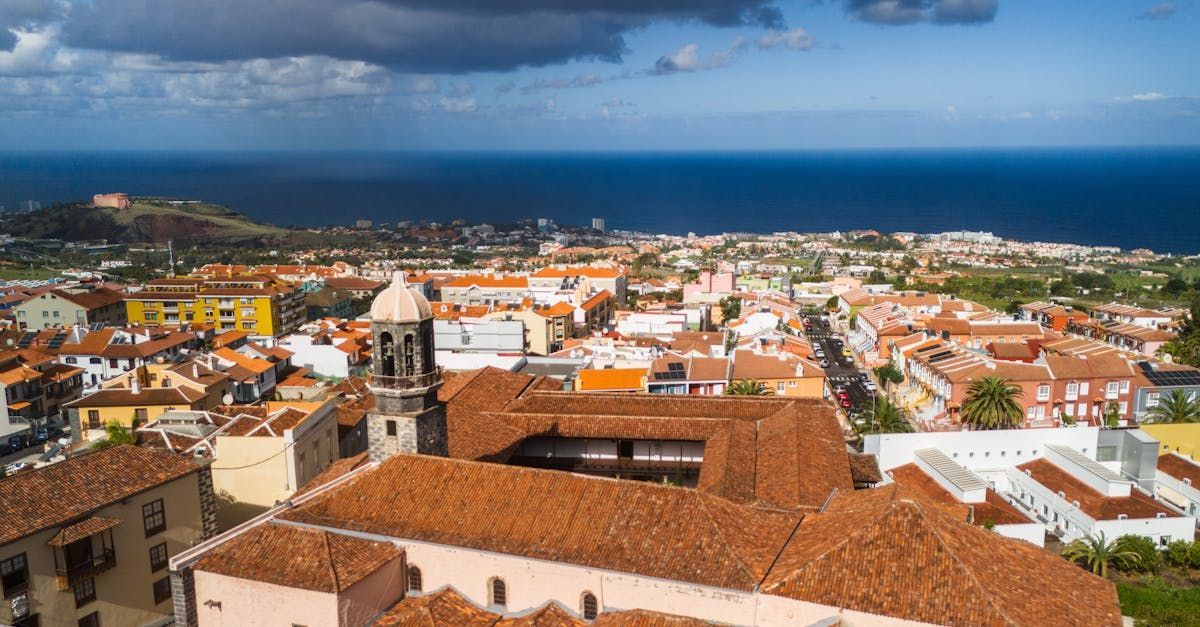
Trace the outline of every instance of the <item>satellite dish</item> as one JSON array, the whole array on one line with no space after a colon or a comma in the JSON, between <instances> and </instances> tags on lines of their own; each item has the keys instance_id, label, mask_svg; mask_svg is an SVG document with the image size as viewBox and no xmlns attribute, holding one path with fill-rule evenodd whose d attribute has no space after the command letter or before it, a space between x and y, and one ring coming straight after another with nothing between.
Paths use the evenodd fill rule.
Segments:
<instances>
[{"instance_id":1,"label":"satellite dish","mask_svg":"<svg viewBox=\"0 0 1200 627\"><path fill-rule=\"evenodd\" d=\"M227 393L222 396L222 403L226 405L232 405L234 401L233 395Z\"/></svg>"}]
</instances>

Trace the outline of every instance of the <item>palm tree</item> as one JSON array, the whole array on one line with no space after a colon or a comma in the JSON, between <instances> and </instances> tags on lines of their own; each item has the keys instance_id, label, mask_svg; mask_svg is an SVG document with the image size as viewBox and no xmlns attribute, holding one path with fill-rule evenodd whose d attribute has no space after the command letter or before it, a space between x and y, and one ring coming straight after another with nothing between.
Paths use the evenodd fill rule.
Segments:
<instances>
[{"instance_id":1,"label":"palm tree","mask_svg":"<svg viewBox=\"0 0 1200 627\"><path fill-rule=\"evenodd\" d=\"M773 391L764 383L757 380L749 379L734 381L727 389L725 394L734 395L763 396L772 395Z\"/></svg>"},{"instance_id":2,"label":"palm tree","mask_svg":"<svg viewBox=\"0 0 1200 627\"><path fill-rule=\"evenodd\" d=\"M907 411L896 405L887 396L877 396L871 409L867 410L859 419L855 420L854 428L861 435L884 433L904 433L913 432L914 428L911 422Z\"/></svg>"},{"instance_id":3,"label":"palm tree","mask_svg":"<svg viewBox=\"0 0 1200 627\"><path fill-rule=\"evenodd\" d=\"M1193 399L1190 394L1181 390L1175 390L1160 399L1157 405L1148 411L1145 422L1158 423L1181 423L1200 422L1200 400Z\"/></svg>"},{"instance_id":4,"label":"palm tree","mask_svg":"<svg viewBox=\"0 0 1200 627\"><path fill-rule=\"evenodd\" d=\"M1105 535L1102 531L1099 536L1087 535L1071 542L1062 550L1062 555L1072 562L1082 562L1095 574L1106 578L1109 564L1119 564L1125 566L1136 564L1140 559L1139 554L1127 548L1121 538L1111 541L1106 539Z\"/></svg>"},{"instance_id":5,"label":"palm tree","mask_svg":"<svg viewBox=\"0 0 1200 627\"><path fill-rule=\"evenodd\" d=\"M1020 427L1024 422L1024 412L1018 400L1023 397L1023 390L1002 377L984 377L971 383L961 407L961 422L977 429L1003 429Z\"/></svg>"}]
</instances>

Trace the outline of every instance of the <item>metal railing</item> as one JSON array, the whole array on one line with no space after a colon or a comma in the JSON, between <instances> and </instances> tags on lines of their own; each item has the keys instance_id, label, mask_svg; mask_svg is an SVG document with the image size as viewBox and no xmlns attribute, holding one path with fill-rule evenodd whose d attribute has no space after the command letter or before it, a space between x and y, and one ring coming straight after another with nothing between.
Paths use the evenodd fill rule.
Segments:
<instances>
[{"instance_id":1,"label":"metal railing","mask_svg":"<svg viewBox=\"0 0 1200 627\"><path fill-rule=\"evenodd\" d=\"M116 566L115 550L111 548L106 548L95 554L90 559L56 568L56 574L60 577L65 577L69 583L73 584L80 579L100 573Z\"/></svg>"},{"instance_id":2,"label":"metal railing","mask_svg":"<svg viewBox=\"0 0 1200 627\"><path fill-rule=\"evenodd\" d=\"M442 368L439 367L433 372L409 376L388 376L368 374L367 382L370 387L383 389L400 390L417 389L431 386L441 381L442 377Z\"/></svg>"}]
</instances>

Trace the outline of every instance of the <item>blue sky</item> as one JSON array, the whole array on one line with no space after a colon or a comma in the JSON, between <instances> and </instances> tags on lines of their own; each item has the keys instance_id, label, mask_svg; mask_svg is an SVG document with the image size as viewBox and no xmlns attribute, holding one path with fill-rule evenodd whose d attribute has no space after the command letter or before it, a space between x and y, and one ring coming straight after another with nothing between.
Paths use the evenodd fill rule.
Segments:
<instances>
[{"instance_id":1,"label":"blue sky","mask_svg":"<svg viewBox=\"0 0 1200 627\"><path fill-rule=\"evenodd\" d=\"M780 2L749 0L207 0L3 0L0 4L0 150L89 149L467 149L502 150L790 149L844 147L1200 144L1200 7L1196 3L1129 0L840 0Z\"/></svg>"}]
</instances>

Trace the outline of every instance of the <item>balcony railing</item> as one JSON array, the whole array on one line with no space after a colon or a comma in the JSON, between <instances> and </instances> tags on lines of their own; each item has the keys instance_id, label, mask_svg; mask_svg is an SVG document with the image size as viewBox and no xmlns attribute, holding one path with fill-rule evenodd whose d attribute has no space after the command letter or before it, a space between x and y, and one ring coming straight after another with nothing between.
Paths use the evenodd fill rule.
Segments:
<instances>
[{"instance_id":1,"label":"balcony railing","mask_svg":"<svg viewBox=\"0 0 1200 627\"><path fill-rule=\"evenodd\" d=\"M56 568L56 574L61 578L66 578L68 584L72 585L80 579L100 573L116 566L115 550L111 548L106 548L92 556L89 560L85 560L72 564Z\"/></svg>"},{"instance_id":2,"label":"balcony railing","mask_svg":"<svg viewBox=\"0 0 1200 627\"><path fill-rule=\"evenodd\" d=\"M441 381L442 377L442 368L438 367L434 372L410 376L385 376L372 374L368 375L368 385L373 388L399 390L417 389L431 386Z\"/></svg>"}]
</instances>

